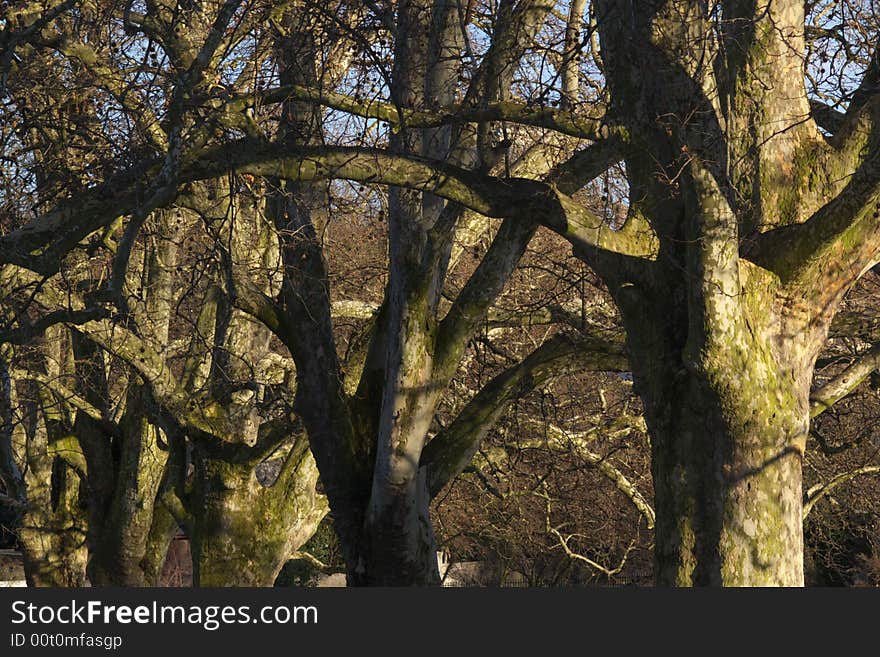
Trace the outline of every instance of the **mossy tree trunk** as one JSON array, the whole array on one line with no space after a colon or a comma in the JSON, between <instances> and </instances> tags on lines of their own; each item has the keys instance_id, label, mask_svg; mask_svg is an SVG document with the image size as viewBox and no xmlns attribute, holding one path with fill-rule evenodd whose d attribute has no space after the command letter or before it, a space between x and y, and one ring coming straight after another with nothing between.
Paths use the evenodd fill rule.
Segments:
<instances>
[{"instance_id":1,"label":"mossy tree trunk","mask_svg":"<svg viewBox=\"0 0 880 657\"><path fill-rule=\"evenodd\" d=\"M768 387L749 371L741 373L750 382L739 390L739 382L723 382L720 390L706 376L686 376L682 386L670 386L669 395L680 395L668 424L652 423L652 451L657 523L655 527L656 582L661 585L799 586L803 584L803 553L801 519L801 462L805 433L804 415L783 407L792 393L788 384ZM676 398L667 397L664 403L669 404Z\"/></svg>"},{"instance_id":2,"label":"mossy tree trunk","mask_svg":"<svg viewBox=\"0 0 880 657\"><path fill-rule=\"evenodd\" d=\"M627 131L632 147L623 148L630 188L627 228L654 232L659 244L654 260L626 258L588 247L577 251L603 275L623 315L636 387L644 402L651 436L657 519L655 556L658 583L668 585L803 585L802 462L810 420L809 390L814 364L842 295L877 259L880 230L873 207L879 192L877 174L855 158L851 149L877 143L870 105L852 108L839 133L827 141L811 119L802 70L804 7L800 2L723 2L723 20L717 21L697 3L669 1L626 6L611 1L597 3L599 27L613 102L610 113Z\"/></svg>"},{"instance_id":3,"label":"mossy tree trunk","mask_svg":"<svg viewBox=\"0 0 880 657\"><path fill-rule=\"evenodd\" d=\"M88 555L85 538L86 534L85 512L81 507L79 475L61 459L36 456L31 459L32 470L27 473L28 493L28 503L19 528L19 538L21 542L27 586L41 587L80 587L86 584L86 566Z\"/></svg>"},{"instance_id":4,"label":"mossy tree trunk","mask_svg":"<svg viewBox=\"0 0 880 657\"><path fill-rule=\"evenodd\" d=\"M802 505L801 465L809 423L809 390L813 353L779 353L780 337L772 308L762 310L741 342L729 333L720 344L699 349L687 340L695 335L669 319L668 308L629 286L620 290L618 296L628 327L628 346L638 393L643 400L651 439L656 514L655 541L656 580L660 585L770 585L797 586L803 584Z\"/></svg>"},{"instance_id":5,"label":"mossy tree trunk","mask_svg":"<svg viewBox=\"0 0 880 657\"><path fill-rule=\"evenodd\" d=\"M288 372L271 374L270 330L253 321L233 305L234 296L265 295L275 287L270 275L280 254L270 227L264 222L257 207L229 205L226 193L209 195L224 200L212 202L205 196L194 207L221 227L214 236L223 242L227 257L219 274L224 286L210 289L203 306L196 341L205 346L201 353L192 353L182 382L190 396L202 399L202 408L191 411L192 417L200 415L209 419L209 426L182 425L192 445L191 461L195 471L176 491L182 521L191 541L195 586L272 586L280 570L293 553L312 536L328 510L326 498L317 492L318 471L300 423L289 413L268 419L261 416L261 408L272 400L288 404L293 385ZM280 471L275 481L261 483L258 471L267 460L278 464Z\"/></svg>"},{"instance_id":6,"label":"mossy tree trunk","mask_svg":"<svg viewBox=\"0 0 880 657\"><path fill-rule=\"evenodd\" d=\"M281 466L277 478L266 486L258 480L253 463L238 464L209 459L197 453L194 458L196 467L192 506L198 512L193 515L191 537L195 585L203 587L234 586L271 587L286 561L315 533L328 510L326 499L316 492L318 473L305 436L301 436L294 444Z\"/></svg>"},{"instance_id":7,"label":"mossy tree trunk","mask_svg":"<svg viewBox=\"0 0 880 657\"><path fill-rule=\"evenodd\" d=\"M75 467L60 454L59 448L67 434L57 402L49 391L32 380L25 384L26 394L20 398L14 386L10 387L11 401L20 421L12 427L12 445L21 463L24 508L18 533L23 552L25 576L29 586L48 587L82 587L86 580L88 513L82 467ZM49 377L58 377L61 360L60 329L52 329L31 361L32 368L45 372Z\"/></svg>"},{"instance_id":8,"label":"mossy tree trunk","mask_svg":"<svg viewBox=\"0 0 880 657\"><path fill-rule=\"evenodd\" d=\"M167 543L150 539L155 536L154 524L165 524L163 515L159 513L161 484L164 477L168 454L167 447L161 444L160 429L149 420L150 414L144 406L143 396L148 394L141 384L133 384L129 391L126 411L120 424L118 460L113 464L115 476L109 497L99 497L97 491L93 492L90 546L89 579L93 586L156 586L161 559L171 539L170 532L165 532Z\"/></svg>"}]
</instances>

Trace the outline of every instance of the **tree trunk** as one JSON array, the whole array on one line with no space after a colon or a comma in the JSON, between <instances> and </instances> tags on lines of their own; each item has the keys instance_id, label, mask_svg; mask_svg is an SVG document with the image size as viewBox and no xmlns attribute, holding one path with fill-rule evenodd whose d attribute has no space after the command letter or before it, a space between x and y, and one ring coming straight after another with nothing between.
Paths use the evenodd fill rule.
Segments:
<instances>
[{"instance_id":1,"label":"tree trunk","mask_svg":"<svg viewBox=\"0 0 880 657\"><path fill-rule=\"evenodd\" d=\"M12 430L22 432L19 438L24 444L25 510L19 532L24 560L25 577L29 586L62 587L84 586L86 575L88 518L82 494L84 490L81 473L64 460L55 447L66 438L56 402L44 386L29 381L26 394L22 400L24 421ZM36 371L43 370L52 376L59 376L60 350L56 332L52 331L40 347L43 353L31 365Z\"/></svg>"},{"instance_id":2,"label":"tree trunk","mask_svg":"<svg viewBox=\"0 0 880 657\"><path fill-rule=\"evenodd\" d=\"M115 586L136 587L152 585L143 565L158 558L148 552L161 548L149 540L157 504L157 500L168 457L168 451L160 445L159 429L149 421L143 396L147 394L141 385L135 384L129 388L127 408L120 426L121 432L118 460L114 464L115 486L111 497L102 504L95 504L92 515L90 545L91 553L88 571L89 578L93 586Z\"/></svg>"},{"instance_id":3,"label":"tree trunk","mask_svg":"<svg viewBox=\"0 0 880 657\"><path fill-rule=\"evenodd\" d=\"M720 23L704 3L626 3L598 0L595 5L607 76L617 119L634 135L626 154L628 189L627 227L652 231L659 241L655 261L643 261L584 252L585 259L598 267L623 315L636 388L643 401L651 438L656 505L656 580L662 585L803 585L802 461L809 425L809 391L814 363L838 303L870 257L857 232L837 241L834 222L822 216L822 206L839 211L829 200L841 191L818 171L833 169L835 157L811 120L803 73L804 3L792 1L724 2ZM819 230L805 220L818 214ZM845 226L848 210L838 213Z\"/></svg>"},{"instance_id":4,"label":"tree trunk","mask_svg":"<svg viewBox=\"0 0 880 657\"><path fill-rule=\"evenodd\" d=\"M177 521L164 505L157 501L153 509L153 517L143 557L140 563L140 567L143 573L146 586L155 587L159 585L163 567L172 541L179 530Z\"/></svg>"},{"instance_id":5,"label":"tree trunk","mask_svg":"<svg viewBox=\"0 0 880 657\"><path fill-rule=\"evenodd\" d=\"M356 569L348 574L349 586L435 586L440 584L436 542L429 515L430 496L427 485L427 469L421 466L416 477L405 482L390 495L383 495L388 504L381 513L373 513L368 517L363 540L359 548L359 559Z\"/></svg>"},{"instance_id":6,"label":"tree trunk","mask_svg":"<svg viewBox=\"0 0 880 657\"><path fill-rule=\"evenodd\" d=\"M802 459L809 423L809 390L815 339L780 350L778 327L788 323L753 320L748 348L737 347L737 340L711 342L695 352L688 343L686 325L677 324L662 295L637 300L632 288L619 297L628 331L628 344L636 388L644 403L651 440L656 515L655 540L655 574L658 585L803 586L802 493ZM779 317L769 307L764 317Z\"/></svg>"},{"instance_id":7,"label":"tree trunk","mask_svg":"<svg viewBox=\"0 0 880 657\"><path fill-rule=\"evenodd\" d=\"M801 525L801 445L804 435L792 435L805 426L803 417L784 406L794 392L784 385L774 391L762 385L749 386L754 397L749 407L741 408L727 382L718 386L699 374L687 374L659 397L650 416L656 416L664 406L669 418L648 423L652 431L653 472L657 518L655 540L656 582L661 585L796 586L803 585L803 551Z\"/></svg>"},{"instance_id":8,"label":"tree trunk","mask_svg":"<svg viewBox=\"0 0 880 657\"><path fill-rule=\"evenodd\" d=\"M313 535L328 509L326 500L316 492L317 469L304 436L292 448L275 481L268 487L259 482L252 464L235 464L205 458L204 454L195 454L196 478L193 494L195 509L191 540L195 586L208 587L242 586L247 587L271 587L286 561Z\"/></svg>"},{"instance_id":9,"label":"tree trunk","mask_svg":"<svg viewBox=\"0 0 880 657\"><path fill-rule=\"evenodd\" d=\"M190 538L194 571L194 585L202 587L222 587L229 586L270 587L291 551L283 531L285 519L270 517L263 513L258 500L259 484L251 472L238 472L236 468L227 464L212 463L199 468L203 471L198 474L200 489L196 492L198 509L194 516L193 534Z\"/></svg>"},{"instance_id":10,"label":"tree trunk","mask_svg":"<svg viewBox=\"0 0 880 657\"><path fill-rule=\"evenodd\" d=\"M80 479L72 469L59 459L43 457L30 460L31 471L26 475L28 480L28 502L19 532L24 560L25 577L29 587L80 587L85 584L87 554L85 536L86 531L84 513L79 504Z\"/></svg>"}]
</instances>

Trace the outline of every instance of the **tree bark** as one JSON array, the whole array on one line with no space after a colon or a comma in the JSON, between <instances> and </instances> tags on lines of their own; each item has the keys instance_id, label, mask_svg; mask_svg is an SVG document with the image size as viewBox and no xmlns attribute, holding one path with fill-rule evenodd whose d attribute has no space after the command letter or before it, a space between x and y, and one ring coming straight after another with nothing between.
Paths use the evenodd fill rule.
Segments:
<instances>
[{"instance_id":1,"label":"tree bark","mask_svg":"<svg viewBox=\"0 0 880 657\"><path fill-rule=\"evenodd\" d=\"M801 444L804 436L792 436L792 427L804 427L803 415L785 407L793 391L752 382L745 393L757 395L750 407L732 410L731 380L719 385L700 375L690 375L657 401L675 406L668 423L651 423L653 467L657 518L655 547L658 585L795 586L803 585L803 551L801 527Z\"/></svg>"},{"instance_id":2,"label":"tree bark","mask_svg":"<svg viewBox=\"0 0 880 657\"><path fill-rule=\"evenodd\" d=\"M863 223L846 235L850 212L865 189L855 185L850 203L827 200L840 194L840 175L826 180L827 166L803 167L801 160L844 167L845 153L834 155L811 121L802 72L804 4L793 1L724 4L724 19L717 27L704 5L675 1L626 5L598 0L596 7L614 113L641 147L625 149L630 201L627 221L649 224L659 239L657 258L652 262L581 249L579 253L603 276L623 316L636 388L642 399L651 436L656 518L656 581L663 585L803 585L802 461L810 419L809 391L814 364L840 299L877 253Z\"/></svg>"},{"instance_id":3,"label":"tree bark","mask_svg":"<svg viewBox=\"0 0 880 657\"><path fill-rule=\"evenodd\" d=\"M650 431L657 520L655 531L655 574L658 585L795 586L803 585L802 492L802 459L809 423L809 391L813 353L778 353L779 334L755 321L748 349L738 349L734 341L719 344L695 355L687 347L687 327L670 320L668 306L640 295L630 286L617 290L628 332L628 344L636 388L645 405L645 416Z\"/></svg>"},{"instance_id":4,"label":"tree bark","mask_svg":"<svg viewBox=\"0 0 880 657\"><path fill-rule=\"evenodd\" d=\"M164 551L168 546L150 540L157 517L158 497L168 453L158 445L159 429L150 423L141 408L131 416L124 431L129 442L124 448L126 460L117 464L116 486L108 507L96 503L91 524L89 579L93 586L115 586L138 587L155 585L155 567L147 568L147 564L158 562L161 568L161 558L153 551Z\"/></svg>"},{"instance_id":5,"label":"tree bark","mask_svg":"<svg viewBox=\"0 0 880 657\"><path fill-rule=\"evenodd\" d=\"M273 585L283 565L313 535L328 509L326 500L316 492L317 468L303 435L295 444L288 455L275 482L266 487L258 481L252 464L237 464L205 458L204 454L195 454L196 469L193 496L193 521L191 540L194 570L194 585L202 587L242 586L247 587L269 587Z\"/></svg>"},{"instance_id":6,"label":"tree bark","mask_svg":"<svg viewBox=\"0 0 880 657\"><path fill-rule=\"evenodd\" d=\"M76 587L84 585L86 579L88 515L81 494L85 488L82 484L82 472L74 470L52 447L65 436L57 402L45 387L34 382L26 382L24 398L17 398L15 386L10 387L11 400L19 406L23 422L12 430L24 456L25 506L19 533L24 560L25 576L29 586ZM52 377L58 377L61 359L60 332L56 327L39 343L40 353L30 361L30 366Z\"/></svg>"},{"instance_id":7,"label":"tree bark","mask_svg":"<svg viewBox=\"0 0 880 657\"><path fill-rule=\"evenodd\" d=\"M31 469L28 474L28 502L19 531L19 537L22 547L25 575L29 587L80 587L85 584L88 553L86 549L84 513L79 507L79 497L80 483L78 475L60 459L46 461L38 458L30 461ZM32 468L37 460L45 461L36 468Z\"/></svg>"}]
</instances>

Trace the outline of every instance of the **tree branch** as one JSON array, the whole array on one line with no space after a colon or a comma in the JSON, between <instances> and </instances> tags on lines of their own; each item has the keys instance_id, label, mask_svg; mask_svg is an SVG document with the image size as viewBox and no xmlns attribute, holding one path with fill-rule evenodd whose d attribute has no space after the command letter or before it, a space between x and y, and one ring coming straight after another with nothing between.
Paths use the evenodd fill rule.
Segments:
<instances>
[{"instance_id":1,"label":"tree branch","mask_svg":"<svg viewBox=\"0 0 880 657\"><path fill-rule=\"evenodd\" d=\"M277 148L264 148L238 143L206 153L181 176L186 180L202 179L235 168L248 173L298 180L337 178L393 185L433 193L490 217L530 220L536 217L547 227L577 246L598 249L636 257L653 259L656 255L657 244L655 235L641 232L615 231L572 198L551 184L520 178L498 178L412 155L392 154L382 150L336 147L301 147L279 152Z\"/></svg>"},{"instance_id":2,"label":"tree branch","mask_svg":"<svg viewBox=\"0 0 880 657\"><path fill-rule=\"evenodd\" d=\"M880 472L880 465L866 465L844 473L839 474L826 483L817 484L808 489L804 495L803 512L803 518L805 521L809 514L818 502L829 494L835 489L841 485L850 481L860 475Z\"/></svg>"},{"instance_id":3,"label":"tree branch","mask_svg":"<svg viewBox=\"0 0 880 657\"><path fill-rule=\"evenodd\" d=\"M417 156L394 154L381 150L351 147L287 147L265 144L245 139L183 155L178 181L182 184L215 177L233 171L300 181L337 178L399 186L433 193L487 216L531 221L535 217L576 246L594 248L641 258L656 258L657 243L654 234L611 230L603 221L553 185L526 179L493 177ZM0 264L13 263L44 275L56 272L62 257L88 235L125 214L131 214L139 207L137 185L124 185L121 191L109 181L105 185L80 197L77 201L59 207L7 235L0 237ZM148 175L162 163L154 161L137 178ZM138 172L133 168L119 177L129 181Z\"/></svg>"},{"instance_id":4,"label":"tree branch","mask_svg":"<svg viewBox=\"0 0 880 657\"><path fill-rule=\"evenodd\" d=\"M599 116L595 118L584 116L580 113L510 101L497 101L476 107L464 104L441 108L435 111L423 111L406 108L399 108L392 103L370 99L363 100L344 94L296 85L288 85L254 94L238 95L218 109L225 115L232 117L237 116L256 103L261 105L291 101L310 102L358 116L380 120L398 128L435 128L443 126L498 121L544 128L581 139L598 140L608 135L608 130L604 122L604 111L598 111Z\"/></svg>"},{"instance_id":5,"label":"tree branch","mask_svg":"<svg viewBox=\"0 0 880 657\"><path fill-rule=\"evenodd\" d=\"M290 560L300 560L305 561L318 570L322 572L329 572L332 568L330 565L326 564L310 553L303 550L297 550L290 555Z\"/></svg>"},{"instance_id":6,"label":"tree branch","mask_svg":"<svg viewBox=\"0 0 880 657\"><path fill-rule=\"evenodd\" d=\"M459 413L453 422L426 445L422 453L420 465L428 468L428 489L433 497L449 482L469 465L488 431L494 426L506 410L510 402L556 375L585 369L615 371L627 370L628 365L621 345L590 338L574 338L564 335L558 335L540 346L521 362L493 378Z\"/></svg>"},{"instance_id":7,"label":"tree branch","mask_svg":"<svg viewBox=\"0 0 880 657\"><path fill-rule=\"evenodd\" d=\"M548 533L557 539L567 557L575 561L579 561L584 563L608 577L612 577L622 571L631 552L634 548L636 544L635 540L631 541L616 568L609 568L580 553L573 551L569 545L569 541L577 536L573 534L565 536L560 532L558 527L554 527L551 523L551 499L545 482L543 485L543 493L538 495L544 498L546 503L545 514L545 528Z\"/></svg>"},{"instance_id":8,"label":"tree branch","mask_svg":"<svg viewBox=\"0 0 880 657\"><path fill-rule=\"evenodd\" d=\"M811 100L810 105L813 118L817 125L823 130L827 132L831 135L838 133L846 118L845 114L817 100Z\"/></svg>"},{"instance_id":9,"label":"tree branch","mask_svg":"<svg viewBox=\"0 0 880 657\"><path fill-rule=\"evenodd\" d=\"M490 306L500 294L520 260L537 227L536 223L504 220L488 251L466 283L437 329L436 348L434 357L435 371L440 379L451 377L469 340L478 326L483 321Z\"/></svg>"},{"instance_id":10,"label":"tree branch","mask_svg":"<svg viewBox=\"0 0 880 657\"><path fill-rule=\"evenodd\" d=\"M587 448L588 439L576 434L569 433L554 425L549 425L547 439L538 441L517 441L515 447L548 447L561 450L574 449L580 457L596 467L604 475L614 483L646 520L648 529L653 529L656 519L655 512L649 503L631 481L605 457Z\"/></svg>"},{"instance_id":11,"label":"tree branch","mask_svg":"<svg viewBox=\"0 0 880 657\"><path fill-rule=\"evenodd\" d=\"M826 383L811 395L811 418L815 418L843 398L851 393L874 371L880 369L880 343L876 343L841 373Z\"/></svg>"},{"instance_id":12,"label":"tree branch","mask_svg":"<svg viewBox=\"0 0 880 657\"><path fill-rule=\"evenodd\" d=\"M63 401L70 404L90 417L100 424L104 424L108 422L100 410L81 396L72 391L65 386L57 379L35 370L30 370L14 369L12 372L13 376L22 380L31 380L39 383L45 386Z\"/></svg>"},{"instance_id":13,"label":"tree branch","mask_svg":"<svg viewBox=\"0 0 880 657\"><path fill-rule=\"evenodd\" d=\"M841 293L880 257L877 240L880 229L880 96L874 96L854 117L848 117L832 141L835 151L820 157L814 168L827 173L831 178L821 206L811 216L801 223L781 227L757 236L749 247L748 257L756 263L776 273L789 288L803 291L809 296L820 295L828 300Z\"/></svg>"}]
</instances>

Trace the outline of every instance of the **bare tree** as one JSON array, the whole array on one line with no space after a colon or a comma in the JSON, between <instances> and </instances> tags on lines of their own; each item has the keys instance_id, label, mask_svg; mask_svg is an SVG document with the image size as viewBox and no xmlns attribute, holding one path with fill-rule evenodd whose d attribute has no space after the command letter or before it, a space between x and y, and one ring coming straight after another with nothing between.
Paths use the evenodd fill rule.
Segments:
<instances>
[{"instance_id":1,"label":"bare tree","mask_svg":"<svg viewBox=\"0 0 880 657\"><path fill-rule=\"evenodd\" d=\"M4 76L11 81L22 68L20 52L35 50L82 64L85 83L130 116L139 148L99 153L94 176L75 197L60 193L20 214L0 239L0 262L52 278L91 235L128 216L106 286L54 319L71 322L107 308L125 309L119 292L131 247L149 211L170 205L186 185L235 173L266 177L275 201L270 211L281 253L282 281L278 292L236 278L231 304L263 322L288 349L296 366L296 401L340 535L351 583L428 584L438 581L428 509L433 475L452 447L449 433L429 437L436 408L464 353L539 225L560 234L604 281L621 313L629 359L652 439L657 576L660 584L803 584L802 465L810 421L812 371L842 298L879 259L876 10L873 2L825 3L664 0L636 3L603 0L557 9L553 3L508 0L496 6L451 1L305 7L296 19L314 35L340 35L350 54L335 79L308 65L245 91L223 81L222 66L229 66L265 12L316 63L336 51L330 38L310 40L264 7L231 1L178 12L156 2L141 17L128 7L120 18L136 40L128 55L157 43L168 58L162 92L132 94L66 38L80 11L63 5L18 12L5 27ZM329 179L388 185L388 279L352 395L335 341L321 224L312 213L316 181ZM453 299L443 300L454 237L471 212L502 220L485 257ZM590 204L581 189L623 162L626 198ZM350 116L349 128L333 131L314 119ZM361 74L379 81L375 97L353 82ZM553 350L541 348L515 368L529 368ZM608 353L594 342L569 353ZM470 426L469 454L483 434ZM284 119L267 109L281 104Z\"/></svg>"}]
</instances>

